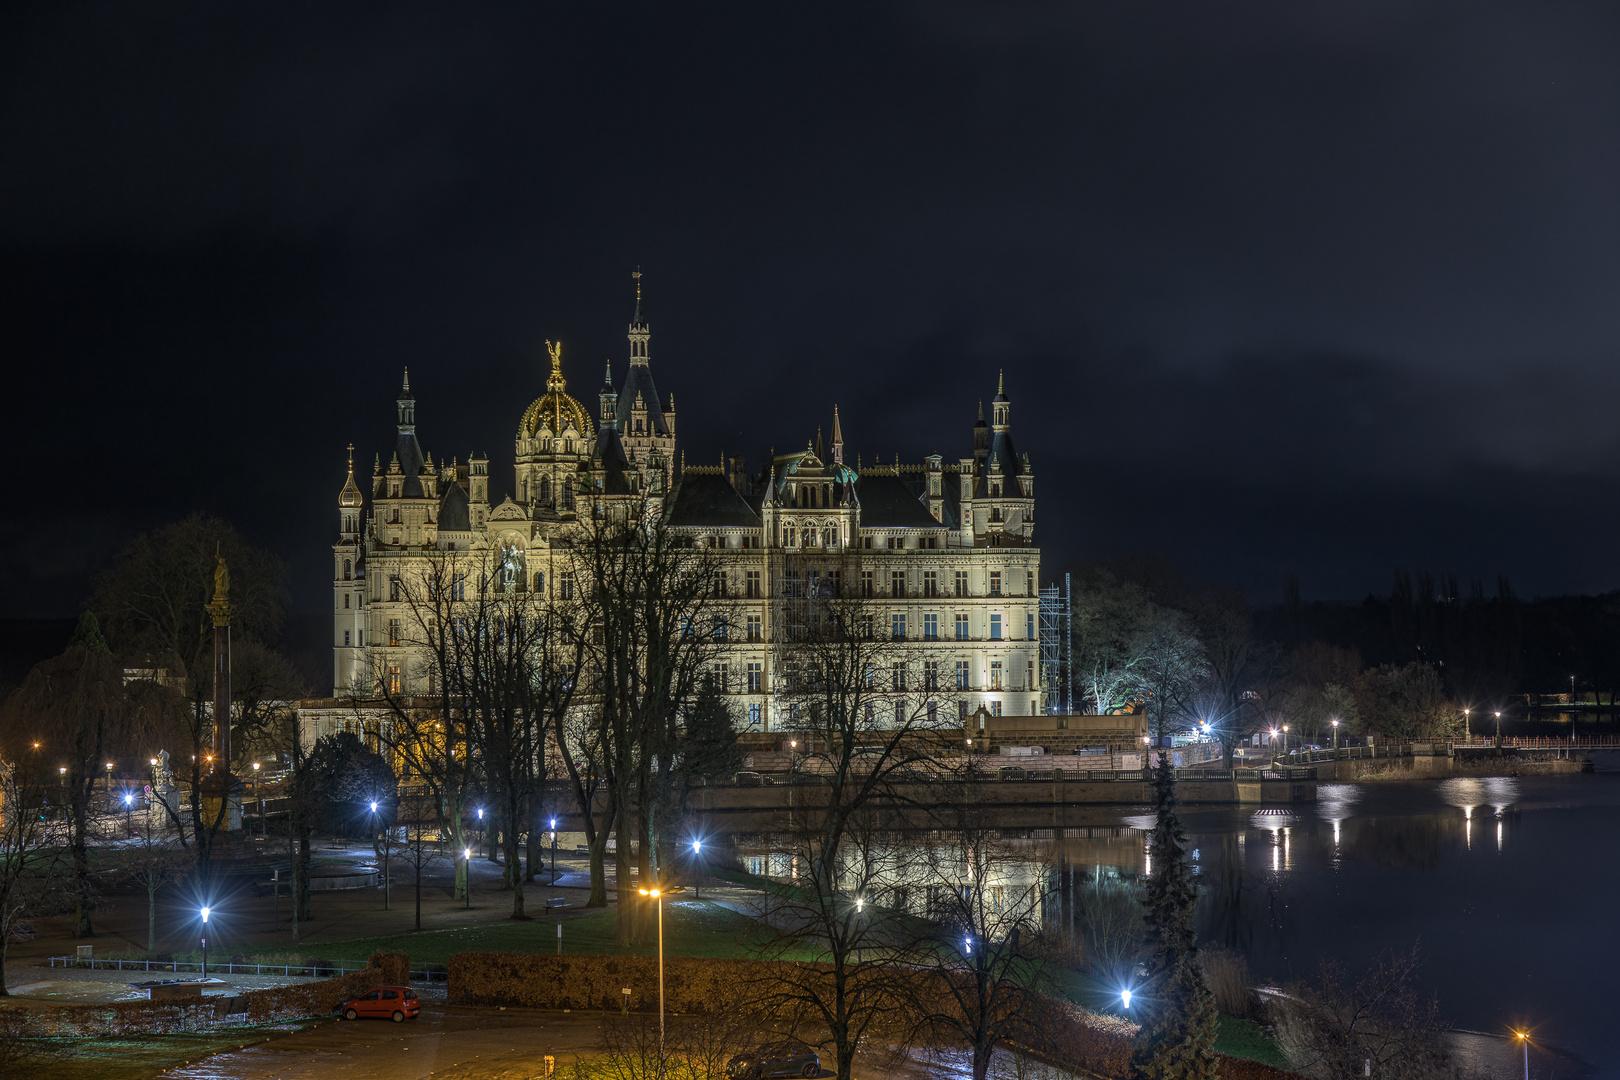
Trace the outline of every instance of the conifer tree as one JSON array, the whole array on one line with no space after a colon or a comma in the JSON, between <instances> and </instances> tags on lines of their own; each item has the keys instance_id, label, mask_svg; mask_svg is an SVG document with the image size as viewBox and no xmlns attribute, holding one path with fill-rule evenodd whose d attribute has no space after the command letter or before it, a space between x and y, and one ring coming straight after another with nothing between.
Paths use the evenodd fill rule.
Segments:
<instances>
[{"instance_id":1,"label":"conifer tree","mask_svg":"<svg viewBox=\"0 0 1620 1080\"><path fill-rule=\"evenodd\" d=\"M1149 950L1146 994L1154 1010L1144 1023L1138 1059L1139 1074L1152 1080L1213 1080L1217 1074L1217 1058L1214 1047L1219 1017L1197 953L1194 919L1196 888L1186 857L1186 836L1175 810L1174 771L1167 751L1161 752L1154 768L1156 820L1151 839L1151 856L1156 872L1150 876L1147 887L1145 920Z\"/></svg>"}]
</instances>

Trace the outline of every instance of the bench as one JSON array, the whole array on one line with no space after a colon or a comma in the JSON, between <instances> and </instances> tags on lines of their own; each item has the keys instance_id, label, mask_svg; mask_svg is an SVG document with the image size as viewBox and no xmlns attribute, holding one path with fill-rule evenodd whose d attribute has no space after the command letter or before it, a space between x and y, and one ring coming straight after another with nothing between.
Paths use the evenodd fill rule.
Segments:
<instances>
[{"instance_id":1,"label":"bench","mask_svg":"<svg viewBox=\"0 0 1620 1080\"><path fill-rule=\"evenodd\" d=\"M545 910L548 912L556 908L562 908L566 907L568 903L567 898L562 897L546 898L545 905Z\"/></svg>"}]
</instances>

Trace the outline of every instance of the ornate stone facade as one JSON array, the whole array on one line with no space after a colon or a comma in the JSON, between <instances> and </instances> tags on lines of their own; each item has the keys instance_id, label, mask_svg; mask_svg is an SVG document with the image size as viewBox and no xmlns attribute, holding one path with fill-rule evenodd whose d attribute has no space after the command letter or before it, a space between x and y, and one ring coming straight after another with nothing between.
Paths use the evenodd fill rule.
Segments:
<instances>
[{"instance_id":1,"label":"ornate stone facade","mask_svg":"<svg viewBox=\"0 0 1620 1080\"><path fill-rule=\"evenodd\" d=\"M625 377L615 390L610 363L595 420L567 390L561 347L550 345L546 392L522 413L516 434L513 493L493 505L487 457L436 462L420 448L408 373L399 397L396 442L387 464L377 456L367 494L355 480L353 462L339 496L339 539L333 547L334 697L433 694L411 662L405 590L431 552L500 553L499 571L508 587L558 599L574 588L566 552L577 522L606 503L675 486L668 522L720 557L724 587L736 615L714 667L743 727L762 732L781 727L774 663L784 604L797 597L830 593L864 596L886 635L905 640L918 668L913 677L945 716L965 720L982 707L991 715L1041 713L1039 634L1039 550L1035 545L1034 478L1028 459L1013 448L1010 400L1003 384L971 430L971 450L951 459L936 453L916 463L849 465L836 406L830 444L776 455L751 475L739 457L718 466L681 466L673 397L661 398L652 379L649 323L642 317L639 287Z\"/></svg>"}]
</instances>

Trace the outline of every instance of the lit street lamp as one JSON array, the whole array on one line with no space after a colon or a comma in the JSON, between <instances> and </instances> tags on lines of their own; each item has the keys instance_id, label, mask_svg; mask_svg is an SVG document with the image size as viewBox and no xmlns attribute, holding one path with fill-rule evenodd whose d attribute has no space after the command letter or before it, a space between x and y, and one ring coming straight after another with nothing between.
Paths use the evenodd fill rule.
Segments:
<instances>
[{"instance_id":1,"label":"lit street lamp","mask_svg":"<svg viewBox=\"0 0 1620 1080\"><path fill-rule=\"evenodd\" d=\"M656 887L650 889L642 888L638 890L641 895L653 897L657 904L659 975L659 1007L660 1029L659 1058L659 1077L664 1074L665 1037L664 1004L664 980L662 918L662 898L664 894L682 891L682 887L675 886L661 889Z\"/></svg>"},{"instance_id":2,"label":"lit street lamp","mask_svg":"<svg viewBox=\"0 0 1620 1080\"><path fill-rule=\"evenodd\" d=\"M1331 721L1333 730L1332 735L1333 742L1332 744L1335 751L1338 749L1338 731L1340 720L1336 718Z\"/></svg>"},{"instance_id":3,"label":"lit street lamp","mask_svg":"<svg viewBox=\"0 0 1620 1080\"><path fill-rule=\"evenodd\" d=\"M1128 1010L1130 1006L1133 994L1131 990L1127 989L1122 989L1120 994L1124 1010Z\"/></svg>"},{"instance_id":4,"label":"lit street lamp","mask_svg":"<svg viewBox=\"0 0 1620 1080\"><path fill-rule=\"evenodd\" d=\"M126 811L126 838L133 837L131 815L132 801L133 797L131 793L125 792L123 799Z\"/></svg>"},{"instance_id":5,"label":"lit street lamp","mask_svg":"<svg viewBox=\"0 0 1620 1080\"><path fill-rule=\"evenodd\" d=\"M207 978L207 928L210 912L210 907L205 906L200 909L202 928L201 940L202 962L202 977L205 982Z\"/></svg>"},{"instance_id":6,"label":"lit street lamp","mask_svg":"<svg viewBox=\"0 0 1620 1080\"><path fill-rule=\"evenodd\" d=\"M1525 1080L1529 1080L1528 1059L1528 1053L1529 1037L1528 1032L1523 1032L1515 1031L1514 1036L1523 1043L1524 1063L1524 1072Z\"/></svg>"},{"instance_id":7,"label":"lit street lamp","mask_svg":"<svg viewBox=\"0 0 1620 1080\"><path fill-rule=\"evenodd\" d=\"M1496 725L1495 743L1499 749L1501 745L1501 710L1495 710L1494 714Z\"/></svg>"},{"instance_id":8,"label":"lit street lamp","mask_svg":"<svg viewBox=\"0 0 1620 1080\"><path fill-rule=\"evenodd\" d=\"M464 848L464 865L466 877L464 892L465 903L464 907L470 910L471 872L471 855L470 848Z\"/></svg>"},{"instance_id":9,"label":"lit street lamp","mask_svg":"<svg viewBox=\"0 0 1620 1080\"><path fill-rule=\"evenodd\" d=\"M389 910L390 905L389 890L389 857L390 839L385 827L382 833L383 855L384 866L383 871L385 902L385 910ZM372 801L369 806L374 818L374 830L381 823L377 816L378 812L378 805L377 801Z\"/></svg>"},{"instance_id":10,"label":"lit street lamp","mask_svg":"<svg viewBox=\"0 0 1620 1080\"><path fill-rule=\"evenodd\" d=\"M694 878L695 898L701 900L700 868L694 868ZM694 839L692 845L695 863L701 857L701 839Z\"/></svg>"},{"instance_id":11,"label":"lit street lamp","mask_svg":"<svg viewBox=\"0 0 1620 1080\"><path fill-rule=\"evenodd\" d=\"M252 763L254 786L254 796L260 810L261 838L266 835L265 820L265 806L259 790L259 771L261 767L261 762L256 761Z\"/></svg>"},{"instance_id":12,"label":"lit street lamp","mask_svg":"<svg viewBox=\"0 0 1620 1080\"><path fill-rule=\"evenodd\" d=\"M550 818L552 853L552 868L553 872L552 885L556 882L558 877L557 856L557 842L556 819Z\"/></svg>"}]
</instances>

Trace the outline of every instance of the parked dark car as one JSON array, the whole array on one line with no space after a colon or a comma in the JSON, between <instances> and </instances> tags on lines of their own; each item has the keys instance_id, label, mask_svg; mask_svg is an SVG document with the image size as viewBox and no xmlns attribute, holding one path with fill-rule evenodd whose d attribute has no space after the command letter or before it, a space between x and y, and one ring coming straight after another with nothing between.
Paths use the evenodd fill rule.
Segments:
<instances>
[{"instance_id":1,"label":"parked dark car","mask_svg":"<svg viewBox=\"0 0 1620 1080\"><path fill-rule=\"evenodd\" d=\"M735 1080L752 1080L768 1077L815 1077L821 1074L821 1065L818 1053L804 1044L790 1041L765 1044L753 1051L735 1056L727 1063L727 1075Z\"/></svg>"}]
</instances>

